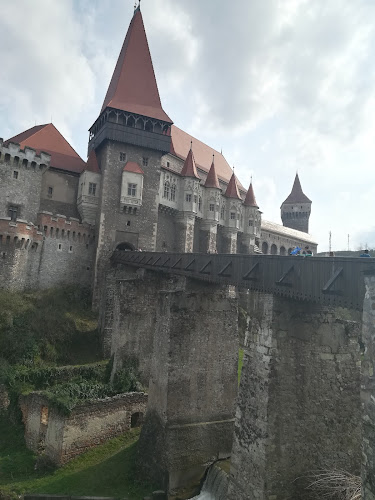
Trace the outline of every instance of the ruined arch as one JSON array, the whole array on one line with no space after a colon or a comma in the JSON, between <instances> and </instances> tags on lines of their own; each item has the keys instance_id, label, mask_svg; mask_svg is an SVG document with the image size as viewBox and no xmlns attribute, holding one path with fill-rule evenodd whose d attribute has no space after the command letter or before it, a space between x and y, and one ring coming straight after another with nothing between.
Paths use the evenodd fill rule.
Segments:
<instances>
[{"instance_id":1,"label":"ruined arch","mask_svg":"<svg viewBox=\"0 0 375 500\"><path fill-rule=\"evenodd\" d=\"M134 428L139 427L142 425L143 421L143 413L141 412L136 412L131 415L131 428Z\"/></svg>"}]
</instances>

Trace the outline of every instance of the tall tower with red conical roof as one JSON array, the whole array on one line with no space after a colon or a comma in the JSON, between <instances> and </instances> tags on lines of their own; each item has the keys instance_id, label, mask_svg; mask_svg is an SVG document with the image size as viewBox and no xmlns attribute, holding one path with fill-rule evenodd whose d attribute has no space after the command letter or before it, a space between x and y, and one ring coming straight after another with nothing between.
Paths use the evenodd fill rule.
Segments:
<instances>
[{"instance_id":1,"label":"tall tower with red conical roof","mask_svg":"<svg viewBox=\"0 0 375 500\"><path fill-rule=\"evenodd\" d=\"M311 212L311 200L303 193L299 177L297 172L291 192L281 206L281 217L284 226L307 233L309 228L309 219Z\"/></svg>"},{"instance_id":2,"label":"tall tower with red conical roof","mask_svg":"<svg viewBox=\"0 0 375 500\"><path fill-rule=\"evenodd\" d=\"M115 249L128 250L140 249L151 251L155 251L158 220L158 205L161 157L171 149L171 129L172 121L163 109L160 98L140 7L135 10L118 58L99 116L90 129L88 151L95 151L99 169L102 174L97 225L98 243L96 266L95 288L98 289L103 270L110 255ZM130 164L133 168L123 168Z\"/></svg>"}]
</instances>

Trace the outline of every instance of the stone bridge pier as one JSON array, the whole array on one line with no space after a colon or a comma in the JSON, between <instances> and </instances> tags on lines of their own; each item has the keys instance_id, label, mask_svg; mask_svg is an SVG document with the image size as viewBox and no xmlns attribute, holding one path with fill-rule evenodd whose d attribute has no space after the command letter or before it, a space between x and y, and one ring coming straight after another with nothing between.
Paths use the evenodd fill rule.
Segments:
<instances>
[{"instance_id":1,"label":"stone bridge pier","mask_svg":"<svg viewBox=\"0 0 375 500\"><path fill-rule=\"evenodd\" d=\"M227 287L188 279L180 282L180 288L159 290L156 307L156 321L153 336L153 354L151 364L148 407L139 443L139 462L144 477L162 482L170 494L182 488L199 482L209 464L217 459L230 456L232 446L237 382L238 351L237 300L229 297Z\"/></svg>"},{"instance_id":2,"label":"stone bridge pier","mask_svg":"<svg viewBox=\"0 0 375 500\"><path fill-rule=\"evenodd\" d=\"M351 315L348 310L337 310L307 302L296 301L264 293L250 292L247 308L250 319L238 400L228 500L307 500L310 492L305 490L308 475L315 471L325 469L341 469L358 475L360 471L361 455L361 420L359 350L360 322L346 320ZM373 433L374 406L372 401L372 423L371 432ZM373 455L369 454L368 458L374 468ZM374 300L375 304L375 283L374 279Z\"/></svg>"}]
</instances>

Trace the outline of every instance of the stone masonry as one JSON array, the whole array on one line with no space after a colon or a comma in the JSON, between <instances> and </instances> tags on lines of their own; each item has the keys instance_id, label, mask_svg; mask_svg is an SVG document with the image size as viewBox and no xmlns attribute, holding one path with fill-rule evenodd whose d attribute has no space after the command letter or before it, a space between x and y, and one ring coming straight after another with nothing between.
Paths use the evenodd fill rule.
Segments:
<instances>
[{"instance_id":1,"label":"stone masonry","mask_svg":"<svg viewBox=\"0 0 375 500\"><path fill-rule=\"evenodd\" d=\"M314 471L322 469L341 469L358 475L360 467L361 420L359 352L360 329L358 323L341 319L337 311L309 303L297 302L262 293L250 293L248 307L250 319L249 333L246 343L236 416L235 437L231 463L231 477L228 500L283 500L287 498L293 500L308 499L308 492L304 490L305 482L302 478Z\"/></svg>"},{"instance_id":2,"label":"stone masonry","mask_svg":"<svg viewBox=\"0 0 375 500\"><path fill-rule=\"evenodd\" d=\"M375 500L375 376L375 345L374 341L375 335L375 276L371 275L366 275L365 280L366 291L364 300L363 315L362 337L364 352L363 351L362 367L361 394L363 409L363 436L362 459L362 472L363 500Z\"/></svg>"},{"instance_id":3,"label":"stone masonry","mask_svg":"<svg viewBox=\"0 0 375 500\"><path fill-rule=\"evenodd\" d=\"M49 459L59 465L64 464L76 456L114 437L121 435L132 427L138 426L142 423L147 403L147 395L143 393L127 393L105 399L88 402L75 407L69 416L64 415L55 408L50 406L45 396L41 393L32 393L27 396L21 396L20 401L25 427L25 438L27 446L35 452L44 452Z\"/></svg>"},{"instance_id":4,"label":"stone masonry","mask_svg":"<svg viewBox=\"0 0 375 500\"><path fill-rule=\"evenodd\" d=\"M186 280L186 284L179 290L163 290L159 293L149 391L149 403L139 445L139 464L146 478L163 480L165 488L172 492L201 479L208 464L219 458L229 457L232 445L233 423L237 385L238 341L237 334L237 304L235 299L228 298L226 289L215 285Z\"/></svg>"}]
</instances>

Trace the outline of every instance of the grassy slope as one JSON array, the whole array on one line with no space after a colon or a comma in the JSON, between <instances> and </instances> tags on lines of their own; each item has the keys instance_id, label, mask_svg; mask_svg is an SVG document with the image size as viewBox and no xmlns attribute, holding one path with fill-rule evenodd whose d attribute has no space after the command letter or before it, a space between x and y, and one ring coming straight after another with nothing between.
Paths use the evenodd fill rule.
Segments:
<instances>
[{"instance_id":1,"label":"grassy slope","mask_svg":"<svg viewBox=\"0 0 375 500\"><path fill-rule=\"evenodd\" d=\"M125 497L131 500L138 500L157 487L149 485L140 484L135 481L134 467L136 448L139 432L138 428L126 434L110 441L78 457L65 466L52 472L43 474L34 470L35 458L32 452L26 449L23 439L23 431L22 426L13 426L5 419L0 416L0 434L2 438L0 442L0 492L20 494L24 492L75 495Z\"/></svg>"}]
</instances>

